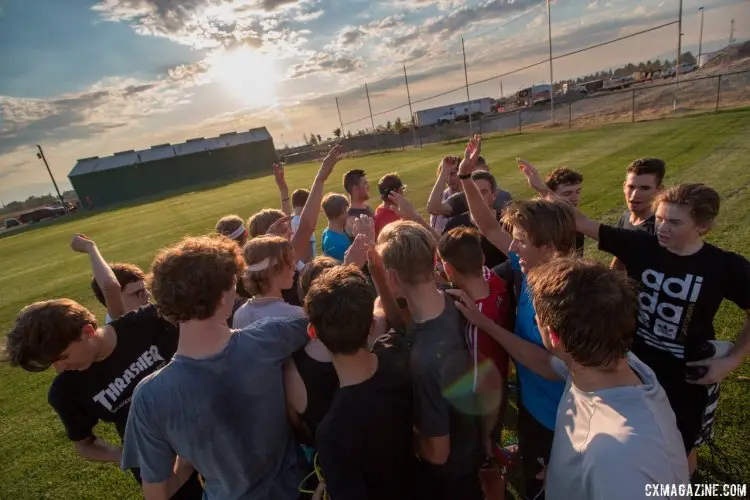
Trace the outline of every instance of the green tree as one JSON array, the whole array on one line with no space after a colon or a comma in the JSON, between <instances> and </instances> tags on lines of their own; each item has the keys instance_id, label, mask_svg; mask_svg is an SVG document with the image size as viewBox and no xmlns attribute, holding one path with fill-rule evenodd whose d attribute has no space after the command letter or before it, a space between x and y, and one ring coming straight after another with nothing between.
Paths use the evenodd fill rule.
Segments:
<instances>
[{"instance_id":1,"label":"green tree","mask_svg":"<svg viewBox=\"0 0 750 500\"><path fill-rule=\"evenodd\" d=\"M310 134L309 139L309 145L314 146L316 146L319 142L317 136L314 134Z\"/></svg>"},{"instance_id":2,"label":"green tree","mask_svg":"<svg viewBox=\"0 0 750 500\"><path fill-rule=\"evenodd\" d=\"M394 123L394 129L397 133L401 133L403 130L403 124L399 116L397 118Z\"/></svg>"},{"instance_id":3,"label":"green tree","mask_svg":"<svg viewBox=\"0 0 750 500\"><path fill-rule=\"evenodd\" d=\"M336 128L335 130L334 128L333 134L336 138L340 138L342 134L342 132L341 128Z\"/></svg>"},{"instance_id":4,"label":"green tree","mask_svg":"<svg viewBox=\"0 0 750 500\"><path fill-rule=\"evenodd\" d=\"M389 120L388 120L385 127L386 130L389 131L392 129L392 122Z\"/></svg>"}]
</instances>

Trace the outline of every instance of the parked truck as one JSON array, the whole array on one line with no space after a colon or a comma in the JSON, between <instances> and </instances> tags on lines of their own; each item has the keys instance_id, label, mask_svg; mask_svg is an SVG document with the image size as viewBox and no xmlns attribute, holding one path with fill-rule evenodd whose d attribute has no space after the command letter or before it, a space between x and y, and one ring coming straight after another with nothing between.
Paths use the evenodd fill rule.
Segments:
<instances>
[{"instance_id":1,"label":"parked truck","mask_svg":"<svg viewBox=\"0 0 750 500\"><path fill-rule=\"evenodd\" d=\"M531 107L535 105L542 104L551 100L552 92L552 87L546 83L541 85L534 85L528 88L519 90L516 95L516 103L518 107Z\"/></svg>"},{"instance_id":2,"label":"parked truck","mask_svg":"<svg viewBox=\"0 0 750 500\"><path fill-rule=\"evenodd\" d=\"M492 112L493 99L489 98L481 98L475 100L443 106L414 112L413 120L416 126L423 127L437 125L459 121L477 120L483 116Z\"/></svg>"}]
</instances>

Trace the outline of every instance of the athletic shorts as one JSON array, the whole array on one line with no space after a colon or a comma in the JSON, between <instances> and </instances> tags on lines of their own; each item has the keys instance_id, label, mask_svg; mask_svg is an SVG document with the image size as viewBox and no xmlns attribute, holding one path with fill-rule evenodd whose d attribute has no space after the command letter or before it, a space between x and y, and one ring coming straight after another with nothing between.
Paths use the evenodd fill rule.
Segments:
<instances>
[{"instance_id":1,"label":"athletic shorts","mask_svg":"<svg viewBox=\"0 0 750 500\"><path fill-rule=\"evenodd\" d=\"M544 480L536 477L549 463L553 440L554 431L547 428L534 418L523 405L519 403L518 430L518 444L523 472L524 494L524 500L544 500Z\"/></svg>"},{"instance_id":2,"label":"athletic shorts","mask_svg":"<svg viewBox=\"0 0 750 500\"><path fill-rule=\"evenodd\" d=\"M692 384L680 380L676 381L662 377L659 381L666 392L675 415L678 428L682 436L685 449L687 453L705 442L712 437L715 412L718 404L719 394L719 384L708 386Z\"/></svg>"}]
</instances>

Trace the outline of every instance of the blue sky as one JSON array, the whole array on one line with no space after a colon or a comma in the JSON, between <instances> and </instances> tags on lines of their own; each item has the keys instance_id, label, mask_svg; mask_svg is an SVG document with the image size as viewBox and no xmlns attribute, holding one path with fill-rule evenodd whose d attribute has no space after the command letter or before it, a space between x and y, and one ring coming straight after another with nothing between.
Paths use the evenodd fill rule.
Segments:
<instances>
[{"instance_id":1,"label":"blue sky","mask_svg":"<svg viewBox=\"0 0 750 500\"><path fill-rule=\"evenodd\" d=\"M338 122L334 97L339 96L345 123L368 116L363 84L368 81L375 112L406 104L401 65L406 63L416 101L462 84L461 36L465 36L470 81L479 80L542 59L547 55L547 21L544 0L95 0L0 0L0 200L5 202L52 190L45 171L34 156L34 144L43 144L59 184L68 188L67 176L76 159L265 125L279 145L300 143L303 133L330 135ZM554 53L559 54L676 19L678 0L556 0L552 6ZM625 63L675 54L676 27L670 27L631 40L555 62L555 78L567 78ZM750 37L749 0L713 0L706 3L704 50L713 50L726 44L729 19L736 18L735 35L740 40ZM696 51L700 1L685 0L684 41L687 50ZM505 93L549 79L546 66L503 79ZM471 87L472 97L499 97L499 79ZM419 103L416 110L457 101L466 97L463 91ZM379 122L408 117L407 107L379 116ZM369 126L369 119L345 126L355 131Z\"/></svg>"}]
</instances>

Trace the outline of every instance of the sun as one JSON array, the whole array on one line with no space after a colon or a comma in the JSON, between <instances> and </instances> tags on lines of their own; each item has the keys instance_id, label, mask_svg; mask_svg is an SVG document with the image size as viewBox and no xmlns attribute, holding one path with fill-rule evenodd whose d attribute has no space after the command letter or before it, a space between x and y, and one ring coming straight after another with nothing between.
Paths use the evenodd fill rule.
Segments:
<instances>
[{"instance_id":1,"label":"sun","mask_svg":"<svg viewBox=\"0 0 750 500\"><path fill-rule=\"evenodd\" d=\"M209 73L213 80L220 84L236 99L245 104L255 107L272 106L277 103L277 90L279 82L279 78L274 58L269 54L247 48L242 48L229 51L225 50L216 53L209 58Z\"/></svg>"}]
</instances>

